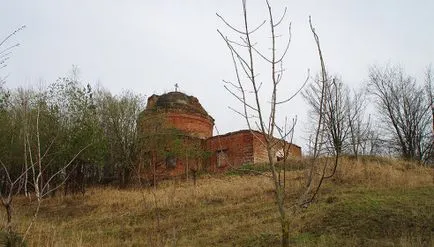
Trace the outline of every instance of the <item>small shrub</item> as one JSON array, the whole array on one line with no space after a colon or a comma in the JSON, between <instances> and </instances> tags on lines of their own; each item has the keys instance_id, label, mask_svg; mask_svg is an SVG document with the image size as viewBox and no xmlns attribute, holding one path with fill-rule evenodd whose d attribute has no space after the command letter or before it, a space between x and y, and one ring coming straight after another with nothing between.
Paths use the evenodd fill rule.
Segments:
<instances>
[{"instance_id":1,"label":"small shrub","mask_svg":"<svg viewBox=\"0 0 434 247\"><path fill-rule=\"evenodd\" d=\"M11 233L3 232L0 231L0 246L9 247L24 247L26 246L25 241L23 244L23 240L22 238L19 234L12 232Z\"/></svg>"},{"instance_id":2,"label":"small shrub","mask_svg":"<svg viewBox=\"0 0 434 247\"><path fill-rule=\"evenodd\" d=\"M257 164L246 163L245 165L244 163L241 167L237 168L233 168L227 171L226 175L256 175L260 173L268 172L269 170L269 166L266 164Z\"/></svg>"}]
</instances>

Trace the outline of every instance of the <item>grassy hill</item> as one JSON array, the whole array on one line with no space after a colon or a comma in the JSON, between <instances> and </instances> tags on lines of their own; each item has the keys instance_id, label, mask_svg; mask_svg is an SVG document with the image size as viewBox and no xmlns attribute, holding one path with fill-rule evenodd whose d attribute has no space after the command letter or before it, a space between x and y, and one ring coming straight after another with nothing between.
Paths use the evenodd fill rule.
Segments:
<instances>
[{"instance_id":1,"label":"grassy hill","mask_svg":"<svg viewBox=\"0 0 434 247\"><path fill-rule=\"evenodd\" d=\"M278 246L280 242L280 230L271 181L266 175L238 174L231 173L231 175L205 175L200 178L196 187L191 182L179 181L167 181L155 191L151 189L138 189L120 190L113 188L92 188L83 196L58 196L47 199L43 202L38 219L30 234L28 241L28 246ZM372 158L365 158L360 160L344 159L334 179L327 182L322 188L318 200L300 213L293 215L291 241L294 246L434 246L434 172L432 168L425 168L401 161ZM18 232L23 232L31 219L33 204L25 198L18 198L15 202L15 225ZM297 188L297 176L302 170L289 172L290 186Z\"/></svg>"}]
</instances>

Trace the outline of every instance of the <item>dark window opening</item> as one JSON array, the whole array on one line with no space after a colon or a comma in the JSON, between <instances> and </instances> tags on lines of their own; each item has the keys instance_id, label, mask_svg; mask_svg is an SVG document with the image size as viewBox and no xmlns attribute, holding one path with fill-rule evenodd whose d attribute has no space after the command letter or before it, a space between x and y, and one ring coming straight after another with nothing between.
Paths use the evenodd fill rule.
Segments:
<instances>
[{"instance_id":1,"label":"dark window opening","mask_svg":"<svg viewBox=\"0 0 434 247\"><path fill-rule=\"evenodd\" d=\"M228 162L228 157L227 150L220 150L218 151L217 152L217 167L221 167L226 166L226 165Z\"/></svg>"},{"instance_id":2,"label":"dark window opening","mask_svg":"<svg viewBox=\"0 0 434 247\"><path fill-rule=\"evenodd\" d=\"M167 157L166 158L166 168L167 168L171 169L176 168L177 160L177 158L173 156L169 156Z\"/></svg>"},{"instance_id":3,"label":"dark window opening","mask_svg":"<svg viewBox=\"0 0 434 247\"><path fill-rule=\"evenodd\" d=\"M284 160L285 156L284 150L282 149L281 149L277 151L276 154L276 159L278 162Z\"/></svg>"}]
</instances>

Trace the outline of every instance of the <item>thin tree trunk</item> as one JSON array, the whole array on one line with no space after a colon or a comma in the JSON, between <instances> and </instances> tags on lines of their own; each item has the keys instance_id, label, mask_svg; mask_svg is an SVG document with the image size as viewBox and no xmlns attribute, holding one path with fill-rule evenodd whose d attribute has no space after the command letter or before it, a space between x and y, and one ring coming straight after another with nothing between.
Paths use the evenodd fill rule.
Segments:
<instances>
[{"instance_id":1,"label":"thin tree trunk","mask_svg":"<svg viewBox=\"0 0 434 247\"><path fill-rule=\"evenodd\" d=\"M186 153L186 180L189 181L189 165L188 160L188 156Z\"/></svg>"},{"instance_id":2,"label":"thin tree trunk","mask_svg":"<svg viewBox=\"0 0 434 247\"><path fill-rule=\"evenodd\" d=\"M151 164L153 171L153 187L156 187L156 166L154 158L154 154L152 154L151 160Z\"/></svg>"},{"instance_id":3,"label":"thin tree trunk","mask_svg":"<svg viewBox=\"0 0 434 247\"><path fill-rule=\"evenodd\" d=\"M289 243L290 237L289 226L289 222L285 221L283 225L282 226L282 247L286 247L290 246L290 241Z\"/></svg>"},{"instance_id":4,"label":"thin tree trunk","mask_svg":"<svg viewBox=\"0 0 434 247\"><path fill-rule=\"evenodd\" d=\"M22 243L25 243L25 240L30 231L31 228L35 222L37 218L41 204L41 199L42 198L38 197L38 202L37 207L34 213L31 221L29 225L26 230L25 234L24 234L22 239Z\"/></svg>"},{"instance_id":5,"label":"thin tree trunk","mask_svg":"<svg viewBox=\"0 0 434 247\"><path fill-rule=\"evenodd\" d=\"M12 210L11 201L9 198L8 202L4 203L3 201L4 208L5 206L7 216L7 220L6 229L7 233L11 233L12 231Z\"/></svg>"},{"instance_id":6,"label":"thin tree trunk","mask_svg":"<svg viewBox=\"0 0 434 247\"><path fill-rule=\"evenodd\" d=\"M272 151L269 143L267 143L267 151L271 170L272 174L272 177L275 189L275 195L279 213L282 232L282 247L286 247L289 246L289 223L286 216L284 201L284 195L282 189L282 188L279 182L275 165L272 155Z\"/></svg>"},{"instance_id":7,"label":"thin tree trunk","mask_svg":"<svg viewBox=\"0 0 434 247\"><path fill-rule=\"evenodd\" d=\"M29 194L27 189L28 179L28 167L27 156L27 152L26 137L25 139L26 133L25 135L26 131L25 129L24 134L24 140L23 144L24 150L24 159L25 169L24 186L24 193L26 197L29 197Z\"/></svg>"}]
</instances>

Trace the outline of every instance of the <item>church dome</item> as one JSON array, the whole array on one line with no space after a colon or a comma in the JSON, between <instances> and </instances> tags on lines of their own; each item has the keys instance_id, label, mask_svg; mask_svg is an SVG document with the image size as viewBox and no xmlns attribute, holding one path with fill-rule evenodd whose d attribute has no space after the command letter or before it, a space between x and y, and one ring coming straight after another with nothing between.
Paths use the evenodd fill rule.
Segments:
<instances>
[{"instance_id":1,"label":"church dome","mask_svg":"<svg viewBox=\"0 0 434 247\"><path fill-rule=\"evenodd\" d=\"M197 137L203 139L211 137L214 124L214 120L206 111L199 102L199 101L196 97L187 95L181 92L171 92L160 95L151 95L148 99L146 108L142 114L142 121L147 121L145 120L155 118L155 116L161 116L158 118L165 118L166 126L178 129L194 137Z\"/></svg>"},{"instance_id":2,"label":"church dome","mask_svg":"<svg viewBox=\"0 0 434 247\"><path fill-rule=\"evenodd\" d=\"M208 114L199 102L197 98L193 96L189 96L181 92L171 92L158 96L153 94L148 100L147 110L155 109L158 110L181 111L200 114L205 116L209 116Z\"/></svg>"}]
</instances>

